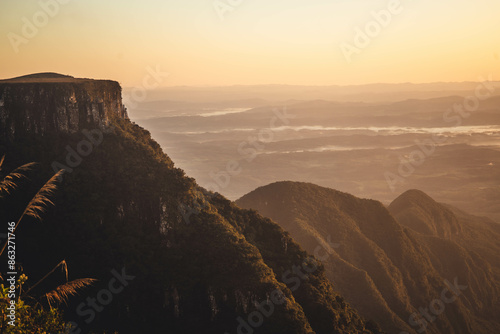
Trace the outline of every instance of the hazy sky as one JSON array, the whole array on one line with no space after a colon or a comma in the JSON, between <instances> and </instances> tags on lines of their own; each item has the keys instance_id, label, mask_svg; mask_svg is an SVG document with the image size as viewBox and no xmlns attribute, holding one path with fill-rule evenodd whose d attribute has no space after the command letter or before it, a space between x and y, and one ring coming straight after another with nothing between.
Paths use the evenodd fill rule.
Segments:
<instances>
[{"instance_id":1,"label":"hazy sky","mask_svg":"<svg viewBox=\"0 0 500 334\"><path fill-rule=\"evenodd\" d=\"M478 77L492 74L497 81L500 77L500 0L403 0L396 6L397 0L380 1L376 0L117 0L1 0L0 8L0 79L29 73L50 71L84 77L116 79L126 86L140 85L149 68L158 67L171 74L162 84L166 86L187 85L280 84L358 84L378 82L476 81ZM372 36L368 45L355 43L357 27L363 30L368 26ZM372 14L390 8L395 12L383 25L376 22ZM357 48L349 63L341 50L342 42L345 48ZM29 28L31 24L39 25L36 32ZM219 3L219 12L213 7Z\"/></svg>"}]
</instances>

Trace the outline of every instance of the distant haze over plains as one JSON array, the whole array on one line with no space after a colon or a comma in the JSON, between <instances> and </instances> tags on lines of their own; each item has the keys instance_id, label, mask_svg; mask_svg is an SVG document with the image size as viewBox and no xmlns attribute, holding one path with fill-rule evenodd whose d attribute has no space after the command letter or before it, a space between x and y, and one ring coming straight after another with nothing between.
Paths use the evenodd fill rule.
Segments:
<instances>
[{"instance_id":1,"label":"distant haze over plains","mask_svg":"<svg viewBox=\"0 0 500 334\"><path fill-rule=\"evenodd\" d=\"M128 103L130 119L149 130L175 162L201 185L216 190L231 199L236 199L254 189L272 182L286 180L311 182L354 194L361 197L378 199L387 204L407 189L421 189L439 200L500 221L499 201L500 193L498 183L500 172L500 82L480 82L417 84L380 84L353 86L288 86L284 85L209 87L173 87L150 91L145 101ZM481 93L488 92L489 98L481 100L474 110L465 105L477 91ZM228 174L226 164L235 160L240 168L237 174ZM276 120L276 111L290 115L288 119ZM413 167L404 162L417 157ZM123 92L127 97L132 94L129 87ZM421 144L430 142L431 146L422 149ZM387 181L386 175L393 176L393 183Z\"/></svg>"}]
</instances>

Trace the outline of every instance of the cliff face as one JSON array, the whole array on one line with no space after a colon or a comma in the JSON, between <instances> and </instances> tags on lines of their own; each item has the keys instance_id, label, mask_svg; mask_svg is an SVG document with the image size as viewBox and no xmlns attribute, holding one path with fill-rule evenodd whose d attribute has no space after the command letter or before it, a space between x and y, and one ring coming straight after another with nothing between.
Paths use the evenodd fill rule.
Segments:
<instances>
[{"instance_id":1,"label":"cliff face","mask_svg":"<svg viewBox=\"0 0 500 334\"><path fill-rule=\"evenodd\" d=\"M0 81L0 138L4 140L14 140L25 135L41 135L59 133L73 133L86 129L103 128L114 118L128 118L125 108L122 103L121 88L118 82L112 81L84 79L77 79L70 77L53 75L49 76L35 75L26 77Z\"/></svg>"}]
</instances>

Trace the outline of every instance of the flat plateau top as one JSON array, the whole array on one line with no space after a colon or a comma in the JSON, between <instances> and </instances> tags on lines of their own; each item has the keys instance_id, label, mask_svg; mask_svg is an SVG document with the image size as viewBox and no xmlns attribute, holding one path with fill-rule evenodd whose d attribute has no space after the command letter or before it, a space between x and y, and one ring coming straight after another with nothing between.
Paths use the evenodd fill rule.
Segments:
<instances>
[{"instance_id":1,"label":"flat plateau top","mask_svg":"<svg viewBox=\"0 0 500 334\"><path fill-rule=\"evenodd\" d=\"M5 83L80 83L90 81L102 81L98 80L83 78L75 78L71 76L67 75L58 74L58 73L47 72L45 73L39 73L22 76L8 79L4 79L0 80L0 84ZM109 81L107 80L101 80L104 81Z\"/></svg>"}]
</instances>

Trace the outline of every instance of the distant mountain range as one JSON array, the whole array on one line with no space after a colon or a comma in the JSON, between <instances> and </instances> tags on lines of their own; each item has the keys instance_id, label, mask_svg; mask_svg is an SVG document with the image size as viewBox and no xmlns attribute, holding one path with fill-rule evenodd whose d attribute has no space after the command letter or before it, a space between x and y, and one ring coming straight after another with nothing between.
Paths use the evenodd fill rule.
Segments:
<instances>
[{"instance_id":1,"label":"distant mountain range","mask_svg":"<svg viewBox=\"0 0 500 334\"><path fill-rule=\"evenodd\" d=\"M53 199L55 206L44 215L43 223L26 218L16 232L17 259L32 283L46 275L46 270L65 258L71 277L91 277L99 280L94 287L71 299L66 309L66 317L74 323L74 333L173 333L365 333L380 333L377 323L361 317L332 287L321 264L303 249L277 224L251 211L241 209L221 196L204 190L177 168L148 132L128 120L121 98L121 87L113 81L81 80L50 74L41 74L0 83L0 156L6 156L1 176L28 162L37 161L40 167L18 191L0 200L0 219L1 223L17 220L37 188L59 169L66 171ZM102 291L109 289L110 279L120 273L126 287L109 299L102 299ZM43 287L39 286L30 292L36 297L42 295ZM89 306L93 299L95 313Z\"/></svg>"},{"instance_id":2,"label":"distant mountain range","mask_svg":"<svg viewBox=\"0 0 500 334\"><path fill-rule=\"evenodd\" d=\"M314 252L318 244L335 244L329 248L330 254L324 262L327 276L338 290L362 315L376 320L389 333L411 332L446 333L495 333L500 324L498 318L500 311L500 225L488 219L469 215L455 208L438 203L419 190L407 191L392 202L388 208L377 201L357 198L351 195L311 184L294 182L279 182L262 187L244 196L236 202L241 207L254 209L263 215L271 218L291 234L294 239L309 252ZM453 291L452 285L460 286L456 289L457 296L442 291Z\"/></svg>"},{"instance_id":3,"label":"distant mountain range","mask_svg":"<svg viewBox=\"0 0 500 334\"><path fill-rule=\"evenodd\" d=\"M445 96L467 96L472 94L478 85L478 82L438 82L417 84L411 83L396 83L388 84L380 83L361 85L348 85L342 86L338 85L320 86L292 85L242 85L206 87L190 87L186 86L166 87L149 92L148 100L156 101L164 100L167 96L170 100L200 103L210 103L234 100L263 99L271 103L293 99L305 101L316 100L333 100L341 102L347 102L358 101L372 103L383 103L413 99L420 99L437 98ZM500 86L500 81L495 81L490 78L483 78L488 81L498 90ZM124 87L125 92L131 91L134 87Z\"/></svg>"},{"instance_id":4,"label":"distant mountain range","mask_svg":"<svg viewBox=\"0 0 500 334\"><path fill-rule=\"evenodd\" d=\"M147 129L176 162L204 187L214 183L213 174L223 169L226 161L238 161L244 168L221 192L230 199L235 200L258 187L280 180L311 182L363 197L375 198L387 205L401 193L410 189L421 189L437 200L451 204L475 215L484 215L500 223L500 190L498 181L500 177L500 98L496 89L495 94L484 100L472 111L460 114L460 108L471 110L463 96L442 95L434 98L414 99L397 102L369 103L338 102L327 100L290 101L273 103L268 101L266 105L250 108L237 104L228 109L228 103L174 104L159 100L141 103L129 110L131 119ZM272 140L256 143L258 157L248 164L240 149L261 133L273 131ZM277 111L285 113L291 117L271 128L270 123ZM228 98L236 98L228 92ZM475 93L473 88L467 94Z\"/></svg>"},{"instance_id":5,"label":"distant mountain range","mask_svg":"<svg viewBox=\"0 0 500 334\"><path fill-rule=\"evenodd\" d=\"M40 168L10 196L0 199L0 222L14 221L40 186L61 167L66 171L53 199L55 206L45 213L43 223L26 219L17 231L17 258L32 282L38 281L51 266L66 258L70 277L91 277L100 280L94 287L73 298L66 307L66 315L82 332L157 333L257 333L282 334L309 333L359 334L396 333L494 334L500 326L500 225L486 218L476 217L451 206L438 203L417 189L405 192L387 207L375 200L361 199L345 193L307 183L281 182L259 188L234 203L201 187L174 164L147 130L130 121L122 101L120 85L115 81L80 79L49 72L0 81L0 156L6 156L1 176L26 162L37 161ZM78 307L107 288L112 272L126 272L133 280L91 319ZM35 297L42 295L43 285L32 290ZM320 108L325 102L316 100L313 105Z\"/></svg>"}]
</instances>

